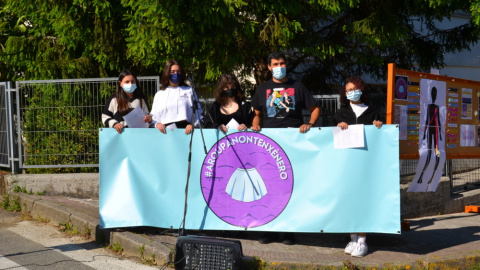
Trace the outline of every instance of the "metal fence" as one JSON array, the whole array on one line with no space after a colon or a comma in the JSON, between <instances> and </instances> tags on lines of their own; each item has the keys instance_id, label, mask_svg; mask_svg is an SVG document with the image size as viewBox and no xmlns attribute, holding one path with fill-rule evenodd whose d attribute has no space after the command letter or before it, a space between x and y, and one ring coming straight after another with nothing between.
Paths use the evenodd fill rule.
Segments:
<instances>
[{"instance_id":1,"label":"metal fence","mask_svg":"<svg viewBox=\"0 0 480 270\"><path fill-rule=\"evenodd\" d=\"M337 93L336 95L314 95L314 97L318 103L321 109L321 115L315 126L328 126L329 124L329 120L335 113L340 107L340 97ZM306 113L307 118L309 117L310 113L308 110ZM305 122L308 122L308 119L305 119Z\"/></svg>"},{"instance_id":2,"label":"metal fence","mask_svg":"<svg viewBox=\"0 0 480 270\"><path fill-rule=\"evenodd\" d=\"M9 147L7 119L7 98L6 83L0 83L0 166L9 167L9 155L10 151Z\"/></svg>"},{"instance_id":3,"label":"metal fence","mask_svg":"<svg viewBox=\"0 0 480 270\"><path fill-rule=\"evenodd\" d=\"M480 159L447 159L444 166L442 176L449 177L452 189L452 192L455 192L480 188ZM400 179L402 183L407 183L411 181L415 174L418 161L416 158L411 160L401 160L400 165Z\"/></svg>"},{"instance_id":4,"label":"metal fence","mask_svg":"<svg viewBox=\"0 0 480 270\"><path fill-rule=\"evenodd\" d=\"M457 159L453 160L449 160L451 169L451 175L448 176L451 178L452 187L454 191L460 191L473 189L480 188L480 159Z\"/></svg>"},{"instance_id":5,"label":"metal fence","mask_svg":"<svg viewBox=\"0 0 480 270\"><path fill-rule=\"evenodd\" d=\"M102 128L101 114L107 100L116 91L117 78L103 78L99 79L47 80L43 81L18 81L16 90L17 110L18 121L16 121L16 128L20 139L17 142L19 163L21 168L61 168L84 167L98 167L98 128ZM149 100L153 100L153 96L159 89L159 77L139 77L139 85Z\"/></svg>"}]
</instances>

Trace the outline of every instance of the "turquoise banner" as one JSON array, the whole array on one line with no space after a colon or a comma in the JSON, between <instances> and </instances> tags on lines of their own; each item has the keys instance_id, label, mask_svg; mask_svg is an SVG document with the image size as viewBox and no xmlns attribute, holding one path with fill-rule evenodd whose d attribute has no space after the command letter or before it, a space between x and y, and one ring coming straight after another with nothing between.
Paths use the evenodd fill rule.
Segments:
<instances>
[{"instance_id":1,"label":"turquoise banner","mask_svg":"<svg viewBox=\"0 0 480 270\"><path fill-rule=\"evenodd\" d=\"M196 128L193 138L187 212L185 228L197 230L238 230L335 233L344 232L355 232L400 233L399 143L397 126L385 124L381 129L371 126L365 126L365 148L334 149L332 127L314 128L305 134L299 133L298 129L264 129L260 132L232 132L227 135L213 129L203 129L207 153L206 155L200 132ZM190 135L185 135L182 129L170 131L164 134L155 129L125 129L121 135L111 128L100 129L100 225L104 228L139 226L148 226L177 229L182 227L185 199L185 190L189 161L189 151Z\"/></svg>"}]
</instances>

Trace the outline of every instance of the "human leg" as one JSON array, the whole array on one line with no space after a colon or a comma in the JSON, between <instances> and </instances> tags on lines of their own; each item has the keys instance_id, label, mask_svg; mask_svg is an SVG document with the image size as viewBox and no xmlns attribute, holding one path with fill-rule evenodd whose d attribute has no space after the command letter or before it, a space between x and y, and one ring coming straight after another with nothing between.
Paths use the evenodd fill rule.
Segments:
<instances>
[{"instance_id":1,"label":"human leg","mask_svg":"<svg viewBox=\"0 0 480 270\"><path fill-rule=\"evenodd\" d=\"M361 257L365 256L368 252L368 247L366 241L366 233L359 233L358 240L354 250L351 253L352 256L357 257Z\"/></svg>"},{"instance_id":2,"label":"human leg","mask_svg":"<svg viewBox=\"0 0 480 270\"><path fill-rule=\"evenodd\" d=\"M351 233L350 235L351 239L349 243L347 245L344 251L345 253L350 254L352 253L355 248L357 244L358 238L358 234L355 233Z\"/></svg>"}]
</instances>

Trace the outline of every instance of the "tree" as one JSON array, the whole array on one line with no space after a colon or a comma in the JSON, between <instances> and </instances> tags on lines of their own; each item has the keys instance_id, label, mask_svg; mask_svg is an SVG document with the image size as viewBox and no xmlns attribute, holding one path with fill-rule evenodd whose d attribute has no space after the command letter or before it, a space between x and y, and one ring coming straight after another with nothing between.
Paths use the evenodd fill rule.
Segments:
<instances>
[{"instance_id":1,"label":"tree","mask_svg":"<svg viewBox=\"0 0 480 270\"><path fill-rule=\"evenodd\" d=\"M467 49L479 39L480 12L479 0L452 0L448 1L422 0L389 1L379 0L275 0L212 0L208 2L199 0L158 1L154 0L107 0L40 1L8 0L3 3L2 13L3 21L0 30L3 34L1 61L14 70L6 78L55 78L97 76L116 76L121 69L134 66L140 75L159 74L166 60L173 58L180 60L198 83L212 82L222 73L235 71L245 77L253 74L257 84L269 79L266 58L270 52L279 50L287 52L290 73L305 82L310 89L328 89L329 83L335 83L349 75L370 73L375 78L386 78L386 63L394 62L401 68L424 71L433 67L440 68L443 64L443 54ZM466 23L444 30L439 22L449 19L453 13L458 11L473 15Z\"/></svg>"},{"instance_id":2,"label":"tree","mask_svg":"<svg viewBox=\"0 0 480 270\"><path fill-rule=\"evenodd\" d=\"M386 64L390 62L397 63L400 68L426 70L432 67L442 67L444 53L466 50L479 39L478 23L469 22L449 29L442 29L438 22L449 19L453 12L460 11L469 12L475 2L462 0L450 1L385 1L379 0L361 1L357 0L345 1L250 1L246 0L213 1L205 6L204 1L186 0L164 2L123 0L123 4L131 8L132 13L126 16L128 22L130 56L135 61L149 64L160 59L175 57L190 63L199 75L207 79L212 79L226 71L240 70L243 75L254 73L257 84L269 79L265 61L267 54L278 49L288 52L290 71L300 71L299 76L310 82L310 86L324 87L329 83L353 74L369 73L377 78L386 78Z\"/></svg>"},{"instance_id":3,"label":"tree","mask_svg":"<svg viewBox=\"0 0 480 270\"><path fill-rule=\"evenodd\" d=\"M8 0L2 2L0 13L2 17L2 24L0 25L2 52L0 59L7 68L1 75L2 80L31 79L48 79L116 76L126 63L130 65L125 53L126 47L122 7L119 1L108 1L104 0L92 1L87 0L57 1L44 0L34 1L24 1Z\"/></svg>"}]
</instances>

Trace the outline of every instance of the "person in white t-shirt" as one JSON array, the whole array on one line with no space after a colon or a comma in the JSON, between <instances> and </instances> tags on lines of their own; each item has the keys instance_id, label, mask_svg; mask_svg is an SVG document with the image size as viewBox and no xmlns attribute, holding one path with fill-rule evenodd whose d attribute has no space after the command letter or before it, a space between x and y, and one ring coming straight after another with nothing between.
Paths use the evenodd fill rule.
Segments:
<instances>
[{"instance_id":1,"label":"person in white t-shirt","mask_svg":"<svg viewBox=\"0 0 480 270\"><path fill-rule=\"evenodd\" d=\"M360 77L356 76L347 79L345 83L345 87L340 90L340 95L342 106L335 114L331 120L330 126L338 126L343 130L348 128L348 125L360 124L369 125L374 125L379 129L383 124L383 120L377 109L372 106L368 105L369 99L368 91L364 82ZM345 248L345 253L350 254L356 257L362 257L366 255L368 251L368 247L366 243L366 233L350 233L351 240Z\"/></svg>"},{"instance_id":2,"label":"person in white t-shirt","mask_svg":"<svg viewBox=\"0 0 480 270\"><path fill-rule=\"evenodd\" d=\"M161 132L166 134L168 128L185 128L185 134L191 133L192 129L192 124L199 126L203 113L202 109L195 91L192 87L186 85L185 80L185 72L177 60L168 60L164 68L161 78L161 85L160 90L155 94L151 112L153 125ZM191 123L192 119L193 111L192 107L195 102L197 109L194 118L194 123Z\"/></svg>"}]
</instances>

